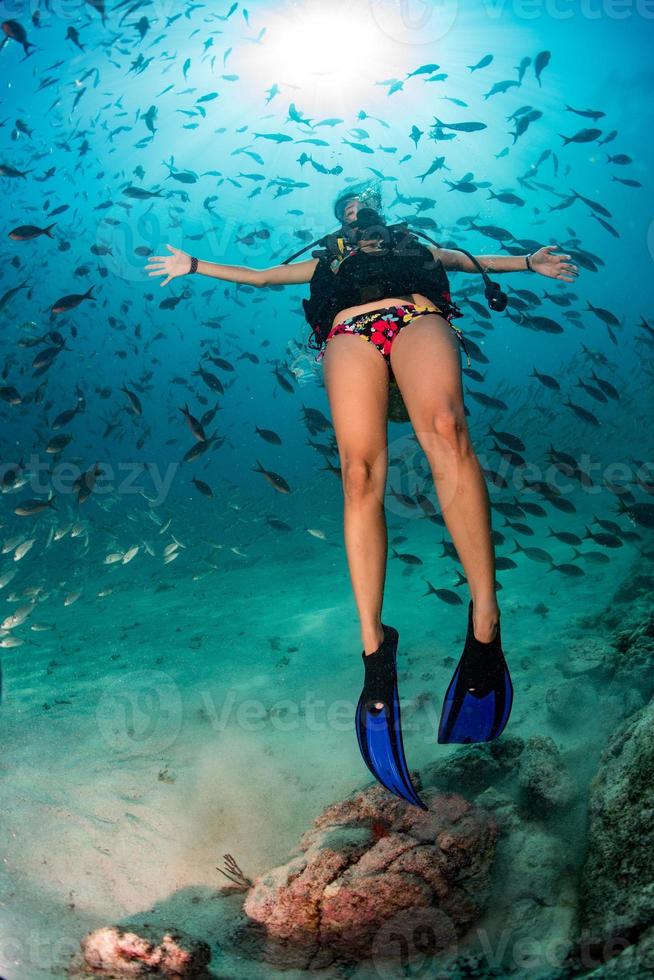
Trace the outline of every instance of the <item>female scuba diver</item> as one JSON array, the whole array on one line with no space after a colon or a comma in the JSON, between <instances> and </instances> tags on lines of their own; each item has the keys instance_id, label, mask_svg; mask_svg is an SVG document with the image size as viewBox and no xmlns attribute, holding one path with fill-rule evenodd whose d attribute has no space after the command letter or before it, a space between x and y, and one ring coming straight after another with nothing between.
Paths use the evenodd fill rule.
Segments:
<instances>
[{"instance_id":1,"label":"female scuba diver","mask_svg":"<svg viewBox=\"0 0 654 980\"><path fill-rule=\"evenodd\" d=\"M318 349L340 458L344 501L344 537L352 587L360 621L364 682L356 711L355 726L362 757L375 778L391 792L417 806L427 808L411 781L403 749L396 664L399 631L381 622L387 555L387 532L383 502L387 477L387 422L390 397L400 395L418 441L427 458L445 523L462 565L471 594L465 648L443 701L438 734L439 743L486 742L500 735L508 721L513 699L512 683L502 650L489 499L483 473L471 443L465 416L458 343L466 344L451 319L464 315L451 300L446 270L483 274L490 307L502 311L507 299L487 274L525 271L572 283L579 272L568 254L555 254L557 246L545 246L529 255L473 255L460 249L423 245L405 224L387 226L382 216L380 185L365 183L347 186L333 204L339 230L320 239L312 258L290 264L299 252L280 265L259 269L202 261L168 244L171 255L150 257L149 276L166 275L161 285L190 272L257 287L310 283L310 298L303 301L307 320L313 329L308 343ZM367 342L355 345L349 334Z\"/></svg>"}]
</instances>

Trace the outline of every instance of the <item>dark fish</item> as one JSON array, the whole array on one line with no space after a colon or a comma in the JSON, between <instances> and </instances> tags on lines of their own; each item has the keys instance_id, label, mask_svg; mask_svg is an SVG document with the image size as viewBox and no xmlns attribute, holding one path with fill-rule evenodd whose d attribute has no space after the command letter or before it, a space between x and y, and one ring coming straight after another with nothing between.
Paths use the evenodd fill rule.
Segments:
<instances>
[{"instance_id":1,"label":"dark fish","mask_svg":"<svg viewBox=\"0 0 654 980\"><path fill-rule=\"evenodd\" d=\"M18 226L8 233L9 238L16 241L26 241L35 239L41 235L45 235L52 238L51 230L57 223L53 223L45 228L41 228L33 225L26 225Z\"/></svg>"},{"instance_id":2,"label":"dark fish","mask_svg":"<svg viewBox=\"0 0 654 980\"><path fill-rule=\"evenodd\" d=\"M531 63L532 57L526 56L521 59L520 65L515 67L519 74L519 81L522 82L527 69Z\"/></svg>"},{"instance_id":3,"label":"dark fish","mask_svg":"<svg viewBox=\"0 0 654 980\"><path fill-rule=\"evenodd\" d=\"M621 528L616 522L605 519L600 519L595 516L594 515L593 522L598 524L606 531L610 533L618 535L623 533Z\"/></svg>"},{"instance_id":4,"label":"dark fish","mask_svg":"<svg viewBox=\"0 0 654 980\"><path fill-rule=\"evenodd\" d=\"M81 399L75 408L66 410L57 415L51 426L53 430L56 430L67 424L82 410L81 405Z\"/></svg>"},{"instance_id":5,"label":"dark fish","mask_svg":"<svg viewBox=\"0 0 654 980\"><path fill-rule=\"evenodd\" d=\"M402 493L396 491L391 487L389 490L389 492L396 500L408 508L416 508L417 504L415 500L411 497Z\"/></svg>"},{"instance_id":6,"label":"dark fish","mask_svg":"<svg viewBox=\"0 0 654 980\"><path fill-rule=\"evenodd\" d=\"M46 446L45 452L49 454L57 454L62 451L69 444L72 439L72 436L68 434L62 434L52 437Z\"/></svg>"},{"instance_id":7,"label":"dark fish","mask_svg":"<svg viewBox=\"0 0 654 980\"><path fill-rule=\"evenodd\" d=\"M534 71L540 88L541 85L541 75L543 71L549 63L551 58L551 52L547 51L541 51L536 57L534 64Z\"/></svg>"},{"instance_id":8,"label":"dark fish","mask_svg":"<svg viewBox=\"0 0 654 980\"><path fill-rule=\"evenodd\" d=\"M119 389L124 392L128 399L130 409L135 415L142 416L142 408L141 403L137 395L132 391L123 386Z\"/></svg>"},{"instance_id":9,"label":"dark fish","mask_svg":"<svg viewBox=\"0 0 654 980\"><path fill-rule=\"evenodd\" d=\"M506 410L508 409L508 405L500 399L488 395L483 392L468 391L467 395L486 407L495 409Z\"/></svg>"},{"instance_id":10,"label":"dark fish","mask_svg":"<svg viewBox=\"0 0 654 980\"><path fill-rule=\"evenodd\" d=\"M266 470L257 459L257 467L252 468L254 471L262 474L268 483L277 491L283 493L290 493L292 490L284 478L275 472Z\"/></svg>"},{"instance_id":11,"label":"dark fish","mask_svg":"<svg viewBox=\"0 0 654 980\"><path fill-rule=\"evenodd\" d=\"M523 534L527 536L533 536L534 532L532 528L525 524L517 522L512 522L507 519L502 527L507 527L512 529L517 533Z\"/></svg>"},{"instance_id":12,"label":"dark fish","mask_svg":"<svg viewBox=\"0 0 654 980\"><path fill-rule=\"evenodd\" d=\"M558 134L564 141L563 145L567 145L570 143L584 144L590 142L595 141L602 135L602 131L598 129L588 128L579 131L573 136L567 137L562 134Z\"/></svg>"},{"instance_id":13,"label":"dark fish","mask_svg":"<svg viewBox=\"0 0 654 980\"><path fill-rule=\"evenodd\" d=\"M582 544L582 539L572 532L560 531L555 531L550 526L548 538L554 536L554 537L566 544L573 545L578 545Z\"/></svg>"},{"instance_id":14,"label":"dark fish","mask_svg":"<svg viewBox=\"0 0 654 980\"><path fill-rule=\"evenodd\" d=\"M235 369L233 365L225 359L218 357L209 356L208 358L214 365L223 370L230 372L234 372Z\"/></svg>"},{"instance_id":15,"label":"dark fish","mask_svg":"<svg viewBox=\"0 0 654 980\"><path fill-rule=\"evenodd\" d=\"M193 435L198 441L202 442L206 441L206 436L202 424L190 412L186 403L183 409L178 409L184 417Z\"/></svg>"},{"instance_id":16,"label":"dark fish","mask_svg":"<svg viewBox=\"0 0 654 980\"><path fill-rule=\"evenodd\" d=\"M525 459L519 454L506 448L499 446L496 441L492 447L493 451L497 452L511 465L515 467L527 466Z\"/></svg>"},{"instance_id":17,"label":"dark fish","mask_svg":"<svg viewBox=\"0 0 654 980\"><path fill-rule=\"evenodd\" d=\"M586 533L583 540L590 538L599 544L605 547L614 548L622 547L624 543L616 534L612 534L604 531L596 532L591 531L589 528L586 528Z\"/></svg>"},{"instance_id":18,"label":"dark fish","mask_svg":"<svg viewBox=\"0 0 654 980\"><path fill-rule=\"evenodd\" d=\"M502 203L518 206L524 206L526 201L522 198L510 192L503 192L499 194L495 194L492 190L489 193L489 199L494 199Z\"/></svg>"},{"instance_id":19,"label":"dark fish","mask_svg":"<svg viewBox=\"0 0 654 980\"><path fill-rule=\"evenodd\" d=\"M472 229L479 232L484 235L500 242L513 239L513 234L507 230L497 226L487 225L479 226L470 220L469 224Z\"/></svg>"},{"instance_id":20,"label":"dark fish","mask_svg":"<svg viewBox=\"0 0 654 980\"><path fill-rule=\"evenodd\" d=\"M608 400L605 394L599 389L588 383L578 380L576 387L580 387L591 397L603 404L607 404Z\"/></svg>"},{"instance_id":21,"label":"dark fish","mask_svg":"<svg viewBox=\"0 0 654 980\"><path fill-rule=\"evenodd\" d=\"M12 386L2 386L0 389L0 399L12 405L17 405L22 403L22 399L18 391Z\"/></svg>"},{"instance_id":22,"label":"dark fish","mask_svg":"<svg viewBox=\"0 0 654 980\"><path fill-rule=\"evenodd\" d=\"M54 362L56 358L63 349L68 349L61 346L44 348L40 353L36 355L32 362L32 366L37 371L44 373Z\"/></svg>"},{"instance_id":23,"label":"dark fish","mask_svg":"<svg viewBox=\"0 0 654 980\"><path fill-rule=\"evenodd\" d=\"M592 214L589 216L602 225L602 227L612 235L617 238L621 237L619 233L616 228L600 217L594 214Z\"/></svg>"},{"instance_id":24,"label":"dark fish","mask_svg":"<svg viewBox=\"0 0 654 980\"><path fill-rule=\"evenodd\" d=\"M594 201L579 194L573 189L573 194L575 198L580 200L587 205L594 211L608 218L612 217L611 212L605 207L598 202Z\"/></svg>"},{"instance_id":25,"label":"dark fish","mask_svg":"<svg viewBox=\"0 0 654 980\"><path fill-rule=\"evenodd\" d=\"M278 383L282 389L289 393L294 394L294 389L292 385L288 379L282 374L278 367L273 368L273 373Z\"/></svg>"},{"instance_id":26,"label":"dark fish","mask_svg":"<svg viewBox=\"0 0 654 980\"><path fill-rule=\"evenodd\" d=\"M105 0L86 0L86 3L90 6L100 15L103 26L105 21Z\"/></svg>"},{"instance_id":27,"label":"dark fish","mask_svg":"<svg viewBox=\"0 0 654 980\"><path fill-rule=\"evenodd\" d=\"M196 441L194 445L183 455L183 462L191 462L203 455L209 448L217 442L216 436L214 435L203 441ZM222 444L223 438L219 444Z\"/></svg>"},{"instance_id":28,"label":"dark fish","mask_svg":"<svg viewBox=\"0 0 654 980\"><path fill-rule=\"evenodd\" d=\"M534 561L548 564L552 564L552 556L542 549L533 547L524 548L518 541L514 539L515 548L512 554L518 552L524 553L529 558Z\"/></svg>"},{"instance_id":29,"label":"dark fish","mask_svg":"<svg viewBox=\"0 0 654 980\"><path fill-rule=\"evenodd\" d=\"M611 562L610 556L602 552L582 552L575 548L573 556L575 559L582 558L593 564L606 564Z\"/></svg>"},{"instance_id":30,"label":"dark fish","mask_svg":"<svg viewBox=\"0 0 654 980\"><path fill-rule=\"evenodd\" d=\"M589 110L581 110L575 109L568 105L566 105L565 108L567 110L584 117L593 119L595 121L605 116L607 114L603 111Z\"/></svg>"},{"instance_id":31,"label":"dark fish","mask_svg":"<svg viewBox=\"0 0 654 980\"><path fill-rule=\"evenodd\" d=\"M425 74L432 74L440 69L440 65L431 63L423 65L416 69L412 72L407 74L406 78L414 77L415 76Z\"/></svg>"},{"instance_id":32,"label":"dark fish","mask_svg":"<svg viewBox=\"0 0 654 980\"><path fill-rule=\"evenodd\" d=\"M461 596L450 589L436 588L425 578L424 580L427 584L428 588L423 596L434 594L442 601L447 604L454 606L458 606L464 604Z\"/></svg>"},{"instance_id":33,"label":"dark fish","mask_svg":"<svg viewBox=\"0 0 654 980\"><path fill-rule=\"evenodd\" d=\"M514 569L518 567L516 563L511 558L504 556L497 556L495 563L496 570L501 571L509 570Z\"/></svg>"},{"instance_id":34,"label":"dark fish","mask_svg":"<svg viewBox=\"0 0 654 980\"><path fill-rule=\"evenodd\" d=\"M265 523L271 527L276 530L288 532L292 532L293 528L285 522L279 519L269 516L265 518Z\"/></svg>"},{"instance_id":35,"label":"dark fish","mask_svg":"<svg viewBox=\"0 0 654 980\"><path fill-rule=\"evenodd\" d=\"M526 447L523 441L518 437L510 433L494 430L492 426L489 426L489 430L487 434L492 436L500 442L512 449L518 452L522 451L526 451Z\"/></svg>"},{"instance_id":36,"label":"dark fish","mask_svg":"<svg viewBox=\"0 0 654 980\"><path fill-rule=\"evenodd\" d=\"M585 574L583 570L578 566L570 563L556 564L553 561L548 571L556 570L569 577L583 577Z\"/></svg>"},{"instance_id":37,"label":"dark fish","mask_svg":"<svg viewBox=\"0 0 654 980\"><path fill-rule=\"evenodd\" d=\"M392 549L393 553L392 558L396 558L402 561L403 563L411 565L419 565L423 564L422 560L417 556L410 553L398 553L394 548Z\"/></svg>"},{"instance_id":38,"label":"dark fish","mask_svg":"<svg viewBox=\"0 0 654 980\"><path fill-rule=\"evenodd\" d=\"M560 390L560 384L554 377L545 374L539 373L535 367L534 367L530 376L536 378L543 386L553 390Z\"/></svg>"},{"instance_id":39,"label":"dark fish","mask_svg":"<svg viewBox=\"0 0 654 980\"><path fill-rule=\"evenodd\" d=\"M74 481L73 486L77 490L78 498L78 504L85 502L93 491L97 479L102 473L102 467L100 463L96 463L78 478Z\"/></svg>"},{"instance_id":40,"label":"dark fish","mask_svg":"<svg viewBox=\"0 0 654 980\"><path fill-rule=\"evenodd\" d=\"M157 197L161 197L165 194L161 191L151 192L139 187L131 185L121 191L124 195L137 200L145 200Z\"/></svg>"},{"instance_id":41,"label":"dark fish","mask_svg":"<svg viewBox=\"0 0 654 980\"><path fill-rule=\"evenodd\" d=\"M529 514L538 517L544 517L547 513L541 505L530 501L521 501L521 507Z\"/></svg>"},{"instance_id":42,"label":"dark fish","mask_svg":"<svg viewBox=\"0 0 654 980\"><path fill-rule=\"evenodd\" d=\"M562 403L570 408L576 416L586 422L595 426L600 426L600 422L594 414L583 407L574 403L569 399Z\"/></svg>"},{"instance_id":43,"label":"dark fish","mask_svg":"<svg viewBox=\"0 0 654 980\"><path fill-rule=\"evenodd\" d=\"M202 494L209 497L214 497L213 492L210 486L205 482L195 477L193 477L191 481L199 491Z\"/></svg>"},{"instance_id":44,"label":"dark fish","mask_svg":"<svg viewBox=\"0 0 654 980\"><path fill-rule=\"evenodd\" d=\"M607 154L607 162L619 165L625 165L633 163L632 158L625 154L620 154L613 156Z\"/></svg>"},{"instance_id":45,"label":"dark fish","mask_svg":"<svg viewBox=\"0 0 654 980\"><path fill-rule=\"evenodd\" d=\"M608 326L617 327L618 329L621 325L620 322L612 312L606 309L593 306L587 299L587 309L592 312L604 323Z\"/></svg>"},{"instance_id":46,"label":"dark fish","mask_svg":"<svg viewBox=\"0 0 654 980\"><path fill-rule=\"evenodd\" d=\"M562 512L567 514L576 513L576 507L572 501L563 497L553 497L548 499L550 504Z\"/></svg>"},{"instance_id":47,"label":"dark fish","mask_svg":"<svg viewBox=\"0 0 654 980\"><path fill-rule=\"evenodd\" d=\"M4 39L0 42L0 51L10 38L22 45L26 55L29 55L29 48L36 46L33 43L28 41L26 31L18 21L10 19L2 22L0 26L5 35Z\"/></svg>"},{"instance_id":48,"label":"dark fish","mask_svg":"<svg viewBox=\"0 0 654 980\"><path fill-rule=\"evenodd\" d=\"M488 481L498 488L504 489L508 489L508 483L504 477L498 472L482 467L482 471Z\"/></svg>"},{"instance_id":49,"label":"dark fish","mask_svg":"<svg viewBox=\"0 0 654 980\"><path fill-rule=\"evenodd\" d=\"M192 372L194 376L200 376L206 385L212 390L217 391L220 395L224 394L224 388L219 378L212 373L204 370L200 364L197 371Z\"/></svg>"},{"instance_id":50,"label":"dark fish","mask_svg":"<svg viewBox=\"0 0 654 980\"><path fill-rule=\"evenodd\" d=\"M55 302L51 308L51 312L54 314L65 312L75 308L86 299L96 299L92 295L92 291L95 287L91 285L85 294L73 294L65 295Z\"/></svg>"},{"instance_id":51,"label":"dark fish","mask_svg":"<svg viewBox=\"0 0 654 980\"><path fill-rule=\"evenodd\" d=\"M564 333L563 327L556 321L549 317L528 315L521 314L519 317L520 324L536 331L553 334Z\"/></svg>"},{"instance_id":52,"label":"dark fish","mask_svg":"<svg viewBox=\"0 0 654 980\"><path fill-rule=\"evenodd\" d=\"M518 502L502 501L494 501L492 505L494 510L502 514L507 517L511 517L516 518L524 516L524 508L516 503Z\"/></svg>"},{"instance_id":53,"label":"dark fish","mask_svg":"<svg viewBox=\"0 0 654 980\"><path fill-rule=\"evenodd\" d=\"M622 500L618 500L618 504L619 512L629 517L632 521L641 526L650 529L654 529L654 504L646 502L640 503L625 504Z\"/></svg>"},{"instance_id":54,"label":"dark fish","mask_svg":"<svg viewBox=\"0 0 654 980\"><path fill-rule=\"evenodd\" d=\"M641 182L632 178L621 178L614 175L611 178L612 181L617 182L630 187L639 188L643 186Z\"/></svg>"},{"instance_id":55,"label":"dark fish","mask_svg":"<svg viewBox=\"0 0 654 980\"><path fill-rule=\"evenodd\" d=\"M0 298L0 311L8 304L12 297L18 293L21 289L27 288L28 284L28 280L24 280L20 285L12 288L6 291Z\"/></svg>"},{"instance_id":56,"label":"dark fish","mask_svg":"<svg viewBox=\"0 0 654 980\"><path fill-rule=\"evenodd\" d=\"M31 516L39 513L48 507L54 509L56 509L52 496L45 500L35 499L28 499L17 505L13 512L19 516Z\"/></svg>"},{"instance_id":57,"label":"dark fish","mask_svg":"<svg viewBox=\"0 0 654 980\"><path fill-rule=\"evenodd\" d=\"M488 127L487 125L481 122L465 122L449 124L443 122L436 117L434 117L435 121L435 126L441 129L447 129L458 132L470 133L480 131Z\"/></svg>"},{"instance_id":58,"label":"dark fish","mask_svg":"<svg viewBox=\"0 0 654 980\"><path fill-rule=\"evenodd\" d=\"M527 130L531 124L541 118L543 114L540 110L531 110L517 120L515 132L512 133L514 140L514 146L517 141Z\"/></svg>"},{"instance_id":59,"label":"dark fish","mask_svg":"<svg viewBox=\"0 0 654 980\"><path fill-rule=\"evenodd\" d=\"M467 66L470 71L473 72L482 68L486 67L492 63L494 57L491 53L482 58L479 62L472 66Z\"/></svg>"},{"instance_id":60,"label":"dark fish","mask_svg":"<svg viewBox=\"0 0 654 980\"><path fill-rule=\"evenodd\" d=\"M20 177L25 178L30 171L20 171L7 164L0 163L0 175L9 178L18 178Z\"/></svg>"},{"instance_id":61,"label":"dark fish","mask_svg":"<svg viewBox=\"0 0 654 980\"><path fill-rule=\"evenodd\" d=\"M65 37L73 42L80 50L84 51L84 46L81 44L78 31L74 26L70 25L67 30Z\"/></svg>"},{"instance_id":62,"label":"dark fish","mask_svg":"<svg viewBox=\"0 0 654 980\"><path fill-rule=\"evenodd\" d=\"M266 429L261 429L255 426L255 432L265 441L271 444L281 445L282 441L278 434L272 430Z\"/></svg>"}]
</instances>

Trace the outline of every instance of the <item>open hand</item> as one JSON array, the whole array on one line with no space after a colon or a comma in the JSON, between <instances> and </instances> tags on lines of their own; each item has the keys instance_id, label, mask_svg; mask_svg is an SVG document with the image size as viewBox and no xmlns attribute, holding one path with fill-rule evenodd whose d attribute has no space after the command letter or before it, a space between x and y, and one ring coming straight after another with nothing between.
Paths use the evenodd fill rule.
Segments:
<instances>
[{"instance_id":1,"label":"open hand","mask_svg":"<svg viewBox=\"0 0 654 980\"><path fill-rule=\"evenodd\" d=\"M553 254L559 245L542 247L530 256L530 264L535 271L545 276L567 282L574 282L579 271L577 266L570 262L571 256L567 254Z\"/></svg>"},{"instance_id":2,"label":"open hand","mask_svg":"<svg viewBox=\"0 0 654 980\"><path fill-rule=\"evenodd\" d=\"M159 285L164 286L172 279L190 272L191 262L191 255L168 244L165 245L171 251L172 255L162 256L150 256L150 263L144 268L154 270L149 272L149 276L164 275L168 276Z\"/></svg>"}]
</instances>

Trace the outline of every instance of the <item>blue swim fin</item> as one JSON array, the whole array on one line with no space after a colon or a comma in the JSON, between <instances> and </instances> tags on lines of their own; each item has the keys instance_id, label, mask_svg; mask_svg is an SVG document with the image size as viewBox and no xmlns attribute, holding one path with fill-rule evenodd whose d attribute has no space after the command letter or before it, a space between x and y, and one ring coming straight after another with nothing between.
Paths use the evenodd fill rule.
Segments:
<instances>
[{"instance_id":1,"label":"blue swim fin","mask_svg":"<svg viewBox=\"0 0 654 980\"><path fill-rule=\"evenodd\" d=\"M491 741L500 735L508 722L513 700L513 688L508 668L502 651L499 621L495 638L490 643L483 643L476 639L473 628L473 604L471 600L469 607L467 634L463 653L446 693L440 719L438 737L438 743L473 743Z\"/></svg>"},{"instance_id":2,"label":"blue swim fin","mask_svg":"<svg viewBox=\"0 0 654 980\"><path fill-rule=\"evenodd\" d=\"M396 655L399 634L395 628L383 625L384 639L378 650L369 655L362 654L365 671L364 686L356 709L355 724L359 747L365 763L373 775L387 790L414 805L426 810L427 806L419 796L412 783L404 753L401 726L399 695L397 686ZM380 702L385 706L379 710L374 706Z\"/></svg>"}]
</instances>

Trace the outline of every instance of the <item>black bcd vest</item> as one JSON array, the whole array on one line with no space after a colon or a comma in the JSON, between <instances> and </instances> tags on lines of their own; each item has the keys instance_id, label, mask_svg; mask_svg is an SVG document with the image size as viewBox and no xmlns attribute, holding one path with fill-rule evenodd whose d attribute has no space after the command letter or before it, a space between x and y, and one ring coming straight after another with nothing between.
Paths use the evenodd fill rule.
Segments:
<instances>
[{"instance_id":1,"label":"black bcd vest","mask_svg":"<svg viewBox=\"0 0 654 980\"><path fill-rule=\"evenodd\" d=\"M434 257L430 249L421 243L404 223L383 228L385 233L380 251L368 252L353 247L336 233L329 236L324 247L313 251L311 255L319 259L310 283L310 297L302 300L307 322L313 328L308 344L319 348L324 341L339 310L385 298L419 293L427 297L446 315L462 316L461 311L451 301L449 281L442 263Z\"/></svg>"}]
</instances>

